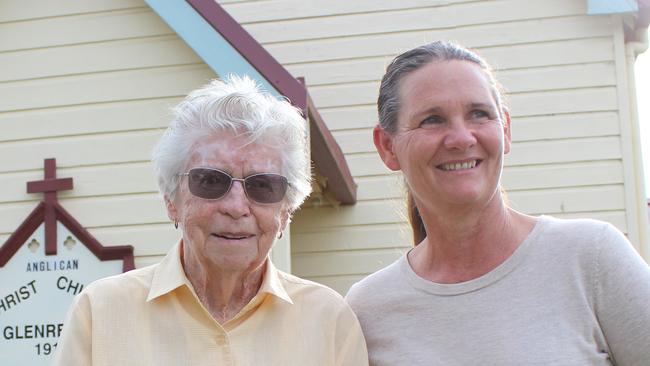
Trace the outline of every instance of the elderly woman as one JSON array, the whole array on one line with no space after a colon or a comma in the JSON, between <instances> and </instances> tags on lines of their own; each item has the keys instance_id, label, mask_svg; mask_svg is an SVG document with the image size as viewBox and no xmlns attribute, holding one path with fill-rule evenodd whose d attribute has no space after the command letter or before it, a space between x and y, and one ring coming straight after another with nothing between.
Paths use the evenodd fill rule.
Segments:
<instances>
[{"instance_id":1,"label":"elderly woman","mask_svg":"<svg viewBox=\"0 0 650 366\"><path fill-rule=\"evenodd\" d=\"M250 79L232 77L228 82L216 81L192 93L176 107L174 119L154 151L153 162L169 216L182 234L181 240L159 264L97 281L87 287L74 301L58 347L55 364L63 366L117 365L368 365L365 343L356 317L340 296L330 289L277 270L268 257L271 247L287 226L293 213L310 192L310 163L305 122L298 111L287 102L260 92Z\"/></svg>"},{"instance_id":2,"label":"elderly woman","mask_svg":"<svg viewBox=\"0 0 650 366\"><path fill-rule=\"evenodd\" d=\"M399 55L388 67L381 84L378 105L380 123L374 130L374 143L385 165L393 171L402 171L409 193L411 222L416 234L416 246L394 263L354 285L346 297L359 318L367 342L370 365L650 365L650 270L621 233L608 224L592 220L561 220L547 216L532 217L516 211L505 203L500 187L504 155L511 150L511 120L496 82L487 64L473 52L451 43L434 42Z\"/></svg>"}]
</instances>

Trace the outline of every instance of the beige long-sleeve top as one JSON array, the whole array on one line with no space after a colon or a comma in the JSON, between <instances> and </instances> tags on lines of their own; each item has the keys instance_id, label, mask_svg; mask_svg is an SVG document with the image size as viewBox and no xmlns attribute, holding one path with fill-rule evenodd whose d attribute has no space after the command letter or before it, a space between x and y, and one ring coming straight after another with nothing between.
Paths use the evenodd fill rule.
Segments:
<instances>
[{"instance_id":1,"label":"beige long-sleeve top","mask_svg":"<svg viewBox=\"0 0 650 366\"><path fill-rule=\"evenodd\" d=\"M524 365L555 366L581 365L600 366L650 366L650 269L620 232L608 224L592 220L562 220L544 216L539 218L534 229L511 257L489 273L470 281L454 284L438 284L420 277L412 270L406 256L384 269L355 284L346 298L358 316L368 344L370 364L374 366L402 365L451 366L481 365L516 366Z\"/></svg>"}]
</instances>

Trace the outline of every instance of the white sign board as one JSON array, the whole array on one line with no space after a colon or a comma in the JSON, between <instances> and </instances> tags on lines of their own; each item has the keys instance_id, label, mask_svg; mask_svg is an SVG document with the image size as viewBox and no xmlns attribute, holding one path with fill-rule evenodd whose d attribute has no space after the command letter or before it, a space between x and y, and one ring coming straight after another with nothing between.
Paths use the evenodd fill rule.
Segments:
<instances>
[{"instance_id":1,"label":"white sign board","mask_svg":"<svg viewBox=\"0 0 650 366\"><path fill-rule=\"evenodd\" d=\"M57 221L57 255L45 256L44 223L40 226L0 270L0 366L27 366L50 365L68 309L74 297L89 283L100 278L122 273L123 260L101 261L61 223Z\"/></svg>"}]
</instances>

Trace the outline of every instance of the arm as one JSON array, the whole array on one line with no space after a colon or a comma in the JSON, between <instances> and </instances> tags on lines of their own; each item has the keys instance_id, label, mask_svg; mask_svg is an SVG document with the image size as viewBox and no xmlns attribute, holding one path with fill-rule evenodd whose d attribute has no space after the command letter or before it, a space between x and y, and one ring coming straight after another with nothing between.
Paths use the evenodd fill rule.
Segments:
<instances>
[{"instance_id":1,"label":"arm","mask_svg":"<svg viewBox=\"0 0 650 366\"><path fill-rule=\"evenodd\" d=\"M87 293L82 293L74 299L67 316L62 334L59 340L54 359L53 366L88 366L92 365L92 344L91 340L92 332L92 325L90 305Z\"/></svg>"},{"instance_id":2,"label":"arm","mask_svg":"<svg viewBox=\"0 0 650 366\"><path fill-rule=\"evenodd\" d=\"M335 332L335 345L336 349L335 366L368 366L368 356L365 342L359 322L349 306L345 305L341 310L338 317Z\"/></svg>"},{"instance_id":3,"label":"arm","mask_svg":"<svg viewBox=\"0 0 650 366\"><path fill-rule=\"evenodd\" d=\"M618 230L608 225L602 234L599 252L595 260L595 310L603 332L608 343L614 363L619 366L636 366L647 365L650 359L650 268L636 252L629 242Z\"/></svg>"}]
</instances>

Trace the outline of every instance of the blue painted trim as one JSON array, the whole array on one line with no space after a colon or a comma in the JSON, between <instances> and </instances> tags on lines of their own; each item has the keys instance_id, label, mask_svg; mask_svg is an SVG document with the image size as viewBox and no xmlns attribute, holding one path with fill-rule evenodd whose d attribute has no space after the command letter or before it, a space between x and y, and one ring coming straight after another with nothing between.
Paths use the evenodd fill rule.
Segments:
<instances>
[{"instance_id":1,"label":"blue painted trim","mask_svg":"<svg viewBox=\"0 0 650 366\"><path fill-rule=\"evenodd\" d=\"M211 25L185 1L180 0L144 0L176 33L179 37L195 51L214 72L223 77L229 74L247 75L254 79L266 90L279 98L281 95L233 46L217 32L213 29Z\"/></svg>"},{"instance_id":2,"label":"blue painted trim","mask_svg":"<svg viewBox=\"0 0 650 366\"><path fill-rule=\"evenodd\" d=\"M638 4L636 0L587 0L588 9L586 13L591 15L600 14L610 14L619 13L634 12L638 11Z\"/></svg>"}]
</instances>

